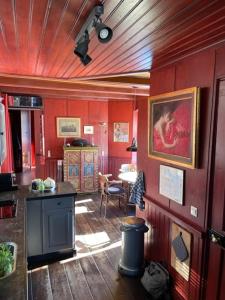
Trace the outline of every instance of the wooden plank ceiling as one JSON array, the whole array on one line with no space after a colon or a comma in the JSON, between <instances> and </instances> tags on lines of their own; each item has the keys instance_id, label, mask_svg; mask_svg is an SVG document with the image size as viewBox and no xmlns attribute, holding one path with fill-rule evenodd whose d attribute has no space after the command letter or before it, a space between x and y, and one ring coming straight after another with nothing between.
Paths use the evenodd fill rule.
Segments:
<instances>
[{"instance_id":1,"label":"wooden plank ceiling","mask_svg":"<svg viewBox=\"0 0 225 300\"><path fill-rule=\"evenodd\" d=\"M180 58L200 49L225 40L225 1L219 0L109 0L102 1L82 0L0 0L0 71L1 75L23 76L64 80L75 83L76 79L91 79L151 70L152 67L157 67ZM88 55L92 56L92 62L86 66L82 65L79 58L74 55L75 39L94 6L103 2L105 10L102 20L113 29L113 38L109 43L103 44L98 41L95 31L91 31Z\"/></svg>"}]
</instances>

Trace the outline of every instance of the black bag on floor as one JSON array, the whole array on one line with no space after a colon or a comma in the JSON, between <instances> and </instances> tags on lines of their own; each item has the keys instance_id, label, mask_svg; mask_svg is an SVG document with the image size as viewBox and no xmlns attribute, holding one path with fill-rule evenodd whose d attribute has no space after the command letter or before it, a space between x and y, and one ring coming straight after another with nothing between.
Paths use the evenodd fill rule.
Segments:
<instances>
[{"instance_id":1,"label":"black bag on floor","mask_svg":"<svg viewBox=\"0 0 225 300\"><path fill-rule=\"evenodd\" d=\"M142 284L147 291L153 298L154 299L170 299L169 286L169 282L170 280L168 271L159 263L155 262L150 262L150 263L145 269L144 275L142 276L141 281Z\"/></svg>"}]
</instances>

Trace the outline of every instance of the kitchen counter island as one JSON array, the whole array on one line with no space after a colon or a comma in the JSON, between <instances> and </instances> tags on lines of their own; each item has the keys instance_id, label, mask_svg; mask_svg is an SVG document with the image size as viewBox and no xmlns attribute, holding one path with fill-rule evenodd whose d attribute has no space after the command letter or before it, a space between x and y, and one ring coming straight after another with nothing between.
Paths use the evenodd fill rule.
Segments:
<instances>
[{"instance_id":1,"label":"kitchen counter island","mask_svg":"<svg viewBox=\"0 0 225 300\"><path fill-rule=\"evenodd\" d=\"M42 200L51 202L51 206L61 197L75 197L75 190L69 182L64 182L60 183L57 183L57 187L54 191L44 192L32 192L29 186L20 186L18 190L10 192L4 192L0 193L0 200L6 200L13 199L17 200L17 210L16 217L7 219L0 219L0 242L7 241L15 242L17 245L17 253L16 270L10 276L0 280L0 300L22 300L27 299L27 235L26 212L26 204L35 201ZM44 206L49 205L46 201ZM72 211L72 218L75 218ZM71 233L75 229L71 228Z\"/></svg>"}]
</instances>

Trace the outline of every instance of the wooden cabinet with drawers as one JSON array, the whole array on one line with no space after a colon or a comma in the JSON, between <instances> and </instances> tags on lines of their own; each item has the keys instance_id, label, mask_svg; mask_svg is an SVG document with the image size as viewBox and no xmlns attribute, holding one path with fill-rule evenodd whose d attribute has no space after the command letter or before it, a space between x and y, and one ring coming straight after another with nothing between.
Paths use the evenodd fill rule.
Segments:
<instances>
[{"instance_id":1,"label":"wooden cabinet with drawers","mask_svg":"<svg viewBox=\"0 0 225 300\"><path fill-rule=\"evenodd\" d=\"M37 198L38 199L33 198L27 201L27 251L28 257L32 257L57 252L70 250L74 249L74 196L65 196L61 195L56 197L46 198L42 197L41 199Z\"/></svg>"},{"instance_id":2,"label":"wooden cabinet with drawers","mask_svg":"<svg viewBox=\"0 0 225 300\"><path fill-rule=\"evenodd\" d=\"M68 181L72 183L78 193L94 192L98 190L98 147L64 147L64 181Z\"/></svg>"}]
</instances>

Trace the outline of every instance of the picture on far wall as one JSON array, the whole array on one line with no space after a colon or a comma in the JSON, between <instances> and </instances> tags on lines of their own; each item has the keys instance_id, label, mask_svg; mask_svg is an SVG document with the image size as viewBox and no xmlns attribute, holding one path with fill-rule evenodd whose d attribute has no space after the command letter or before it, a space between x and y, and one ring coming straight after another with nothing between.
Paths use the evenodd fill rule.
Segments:
<instances>
[{"instance_id":1,"label":"picture on far wall","mask_svg":"<svg viewBox=\"0 0 225 300\"><path fill-rule=\"evenodd\" d=\"M94 126L88 125L84 125L84 134L94 134Z\"/></svg>"},{"instance_id":2,"label":"picture on far wall","mask_svg":"<svg viewBox=\"0 0 225 300\"><path fill-rule=\"evenodd\" d=\"M80 118L64 117L58 117L57 120L57 137L62 138L76 137L80 137Z\"/></svg>"},{"instance_id":3,"label":"picture on far wall","mask_svg":"<svg viewBox=\"0 0 225 300\"><path fill-rule=\"evenodd\" d=\"M114 123L113 140L115 142L129 142L129 123L116 122L118 123Z\"/></svg>"},{"instance_id":4,"label":"picture on far wall","mask_svg":"<svg viewBox=\"0 0 225 300\"><path fill-rule=\"evenodd\" d=\"M198 138L199 122L199 88L194 87L192 88L186 89L170 93L163 94L149 98L149 116L148 114L149 126L148 149L149 157L170 163L190 168L196 168L197 164Z\"/></svg>"}]
</instances>

